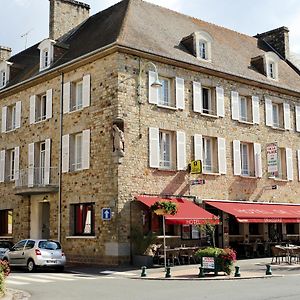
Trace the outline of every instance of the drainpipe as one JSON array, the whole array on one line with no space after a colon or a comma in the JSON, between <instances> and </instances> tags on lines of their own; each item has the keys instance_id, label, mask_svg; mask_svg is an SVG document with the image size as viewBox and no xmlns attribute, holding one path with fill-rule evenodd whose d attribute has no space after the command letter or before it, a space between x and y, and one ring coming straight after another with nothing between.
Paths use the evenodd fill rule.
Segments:
<instances>
[{"instance_id":1,"label":"drainpipe","mask_svg":"<svg viewBox=\"0 0 300 300\"><path fill-rule=\"evenodd\" d=\"M62 165L62 145L63 125L63 95L64 77L64 73L61 73L61 87L60 104L60 108L59 129L59 164L58 168L59 176L58 181L59 189L58 210L58 236L57 238L60 243L61 241L61 227L62 199L62 171L61 173Z\"/></svg>"}]
</instances>

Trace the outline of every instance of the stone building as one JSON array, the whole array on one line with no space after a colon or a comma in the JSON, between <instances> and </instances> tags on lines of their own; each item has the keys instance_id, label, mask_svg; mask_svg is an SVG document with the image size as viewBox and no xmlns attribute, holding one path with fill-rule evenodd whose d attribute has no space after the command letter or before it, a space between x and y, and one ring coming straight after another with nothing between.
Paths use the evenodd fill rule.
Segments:
<instances>
[{"instance_id":1,"label":"stone building","mask_svg":"<svg viewBox=\"0 0 300 300\"><path fill-rule=\"evenodd\" d=\"M149 217L145 205L140 211L132 208L133 199L142 195L192 196L223 219L219 230L219 245L229 245L231 236L240 240L252 234L266 240L270 229L266 221L254 226L221 208L211 200L242 201L249 204L260 203L283 203L300 204L299 134L300 130L300 72L289 60L288 29L283 27L252 37L139 0L125 0L89 18L89 5L72 0L50 0L50 37L10 58L10 48L0 47L0 103L2 112L0 150L0 237L16 241L25 238L51 238L60 240L69 261L115 264L129 262L131 251L130 233L132 221L145 224ZM296 205L288 226L279 220L282 235L299 236L299 218ZM192 175L186 170L191 160L202 160L204 174ZM191 225L167 229L189 235L195 228ZM275 167L267 153L267 147L276 151ZM205 179L205 185L190 185L191 179ZM157 74L162 87L153 87ZM283 209L291 206L280 204ZM230 226L240 229L234 232Z\"/></svg>"}]
</instances>

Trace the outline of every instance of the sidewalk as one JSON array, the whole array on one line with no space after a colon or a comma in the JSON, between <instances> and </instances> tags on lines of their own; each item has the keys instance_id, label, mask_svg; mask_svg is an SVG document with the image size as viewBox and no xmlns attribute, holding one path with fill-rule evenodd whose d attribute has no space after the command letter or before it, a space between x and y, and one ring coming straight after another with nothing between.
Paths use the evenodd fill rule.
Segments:
<instances>
[{"instance_id":1,"label":"sidewalk","mask_svg":"<svg viewBox=\"0 0 300 300\"><path fill-rule=\"evenodd\" d=\"M300 274L300 264L288 264L284 262L280 264L272 264L271 263L271 258L260 258L258 259L253 259L241 260L237 261L234 265L240 267L240 277L234 277L234 271L229 276L220 271L216 277L213 272L207 274L203 277L199 278L199 265L187 265L177 266L171 267L171 278L165 278L164 268L155 268L147 269L147 277L141 277L141 271L139 277L140 279L155 280L233 280L242 279L261 278L265 278L278 277L285 276L291 274ZM271 270L272 270L272 275L266 275L266 264L271 264ZM134 277L131 277L137 279L138 276Z\"/></svg>"}]
</instances>

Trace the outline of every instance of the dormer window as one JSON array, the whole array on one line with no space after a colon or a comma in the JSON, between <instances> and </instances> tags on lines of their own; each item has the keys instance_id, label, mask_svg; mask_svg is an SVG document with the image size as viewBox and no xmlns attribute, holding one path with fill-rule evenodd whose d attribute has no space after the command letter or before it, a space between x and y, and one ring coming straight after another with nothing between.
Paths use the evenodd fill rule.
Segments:
<instances>
[{"instance_id":1,"label":"dormer window","mask_svg":"<svg viewBox=\"0 0 300 300\"><path fill-rule=\"evenodd\" d=\"M267 77L274 80L278 80L278 64L279 58L276 54L272 52L267 52L269 53L265 53L265 58L264 60L265 64L265 68Z\"/></svg>"},{"instance_id":2,"label":"dormer window","mask_svg":"<svg viewBox=\"0 0 300 300\"><path fill-rule=\"evenodd\" d=\"M211 53L211 47L213 40L211 36L207 32L201 31L199 31L194 33L194 44L196 57L201 60L210 61L211 61L212 54Z\"/></svg>"},{"instance_id":3,"label":"dormer window","mask_svg":"<svg viewBox=\"0 0 300 300\"><path fill-rule=\"evenodd\" d=\"M205 59L206 61L207 57L207 42L203 40L200 40L199 45L199 56L201 59Z\"/></svg>"},{"instance_id":4,"label":"dormer window","mask_svg":"<svg viewBox=\"0 0 300 300\"><path fill-rule=\"evenodd\" d=\"M55 42L54 40L46 39L39 44L38 48L40 51L40 71L44 70L50 67L53 61L54 53L54 46Z\"/></svg>"},{"instance_id":5,"label":"dormer window","mask_svg":"<svg viewBox=\"0 0 300 300\"><path fill-rule=\"evenodd\" d=\"M12 63L6 61L2 61L1 63L0 61L0 89L5 87L7 84L9 80L10 69L10 65L11 67Z\"/></svg>"}]
</instances>

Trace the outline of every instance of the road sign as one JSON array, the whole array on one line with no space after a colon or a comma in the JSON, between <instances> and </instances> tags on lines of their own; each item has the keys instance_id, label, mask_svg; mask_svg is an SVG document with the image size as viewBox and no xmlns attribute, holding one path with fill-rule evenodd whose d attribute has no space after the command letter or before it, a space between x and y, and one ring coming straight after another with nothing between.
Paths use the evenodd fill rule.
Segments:
<instances>
[{"instance_id":1,"label":"road sign","mask_svg":"<svg viewBox=\"0 0 300 300\"><path fill-rule=\"evenodd\" d=\"M201 160L194 160L196 161L191 161L190 165L191 167L191 174L201 174L202 172L202 164Z\"/></svg>"},{"instance_id":2,"label":"road sign","mask_svg":"<svg viewBox=\"0 0 300 300\"><path fill-rule=\"evenodd\" d=\"M194 179L196 180L191 180L190 183L192 185L196 185L205 184L205 180L203 179Z\"/></svg>"},{"instance_id":3,"label":"road sign","mask_svg":"<svg viewBox=\"0 0 300 300\"><path fill-rule=\"evenodd\" d=\"M102 220L106 220L107 221L111 220L111 208L102 208Z\"/></svg>"}]
</instances>

